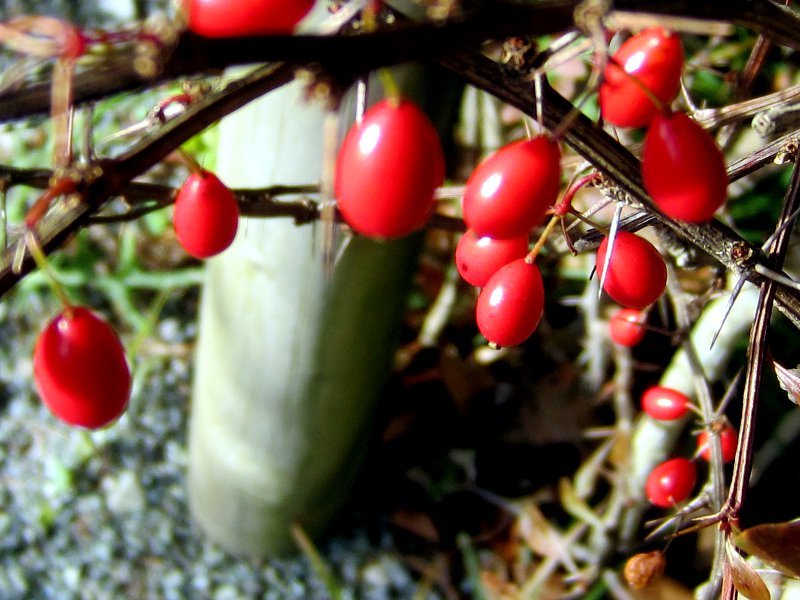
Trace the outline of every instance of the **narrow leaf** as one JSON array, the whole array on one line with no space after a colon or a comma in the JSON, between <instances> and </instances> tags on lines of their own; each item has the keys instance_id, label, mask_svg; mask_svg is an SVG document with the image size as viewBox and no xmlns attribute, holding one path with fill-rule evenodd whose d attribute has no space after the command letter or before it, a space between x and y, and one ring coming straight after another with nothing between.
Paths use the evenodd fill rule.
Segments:
<instances>
[{"instance_id":1,"label":"narrow leaf","mask_svg":"<svg viewBox=\"0 0 800 600\"><path fill-rule=\"evenodd\" d=\"M750 600L770 600L771 597L768 589L761 578L755 570L730 544L727 544L727 559L725 564L725 568L730 575L732 583L738 592Z\"/></svg>"},{"instance_id":2,"label":"narrow leaf","mask_svg":"<svg viewBox=\"0 0 800 600\"><path fill-rule=\"evenodd\" d=\"M559 482L559 495L562 507L565 511L576 518L593 526L601 530L605 528L605 524L586 502L578 496L569 479L563 477Z\"/></svg>"}]
</instances>

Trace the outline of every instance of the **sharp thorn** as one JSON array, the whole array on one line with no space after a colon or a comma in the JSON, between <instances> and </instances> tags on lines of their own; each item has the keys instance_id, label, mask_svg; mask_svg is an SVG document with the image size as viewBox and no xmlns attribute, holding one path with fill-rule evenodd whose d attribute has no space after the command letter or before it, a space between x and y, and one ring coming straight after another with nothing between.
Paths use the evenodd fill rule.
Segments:
<instances>
[{"instance_id":1,"label":"sharp thorn","mask_svg":"<svg viewBox=\"0 0 800 600\"><path fill-rule=\"evenodd\" d=\"M604 262L601 273L600 283L598 291L598 298L601 297L607 272L609 266L618 229L621 215L624 204L618 201L609 229L608 244L604 258Z\"/></svg>"},{"instance_id":2,"label":"sharp thorn","mask_svg":"<svg viewBox=\"0 0 800 600\"><path fill-rule=\"evenodd\" d=\"M722 318L718 327L713 335L709 346L709 350L712 349L731 311L734 304L746 281L744 277L740 277L732 290Z\"/></svg>"}]
</instances>

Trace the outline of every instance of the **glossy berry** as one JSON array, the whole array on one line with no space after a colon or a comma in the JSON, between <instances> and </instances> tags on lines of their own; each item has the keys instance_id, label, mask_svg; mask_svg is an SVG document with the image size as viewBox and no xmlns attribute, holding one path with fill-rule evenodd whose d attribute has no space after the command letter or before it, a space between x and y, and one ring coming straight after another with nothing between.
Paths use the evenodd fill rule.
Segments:
<instances>
[{"instance_id":1,"label":"glossy berry","mask_svg":"<svg viewBox=\"0 0 800 600\"><path fill-rule=\"evenodd\" d=\"M523 259L518 259L501 268L493 275L482 289L477 301L476 310L476 319L479 330L488 341L499 347L517 345L523 342L534 332L542 317L544 305L544 297L543 282L538 267L534 264L529 264Z\"/></svg>"},{"instance_id":2,"label":"glossy berry","mask_svg":"<svg viewBox=\"0 0 800 600\"><path fill-rule=\"evenodd\" d=\"M131 387L131 376L121 342L111 326L86 308L73 307L54 318L40 335L35 348L33 362L35 383L41 398L55 416L69 424L92 429L103 427L118 418L124 411L128 403Z\"/></svg>"},{"instance_id":3,"label":"glossy berry","mask_svg":"<svg viewBox=\"0 0 800 600\"><path fill-rule=\"evenodd\" d=\"M680 89L680 80L684 56L679 36L660 27L650 27L633 36L623 43L605 67L599 93L599 103L604 120L621 127L642 127L648 125L660 109L641 88L646 87L667 109Z\"/></svg>"},{"instance_id":4,"label":"glossy berry","mask_svg":"<svg viewBox=\"0 0 800 600\"><path fill-rule=\"evenodd\" d=\"M473 230L467 230L460 238L455 251L455 261L459 272L464 280L477 287L483 287L489 279L498 269L514 260L525 257L528 251L528 236L524 235L502 240L498 240L484 236L480 238Z\"/></svg>"},{"instance_id":5,"label":"glossy berry","mask_svg":"<svg viewBox=\"0 0 800 600\"><path fill-rule=\"evenodd\" d=\"M646 239L629 232L620 230L616 234L607 273L604 279L604 289L609 296L619 304L631 308L643 308L656 300L662 293L666 285L667 272L665 264L657 249ZM602 277L609 238L605 237L598 248L596 265L598 276Z\"/></svg>"},{"instance_id":6,"label":"glossy berry","mask_svg":"<svg viewBox=\"0 0 800 600\"><path fill-rule=\"evenodd\" d=\"M724 203L727 193L728 178L723 155L708 132L683 113L674 113L667 116L659 115L654 118L646 134L642 156L642 173L644 186L659 209L668 217L695 223L701 223L710 220L718 208Z\"/></svg>"},{"instance_id":7,"label":"glossy berry","mask_svg":"<svg viewBox=\"0 0 800 600\"><path fill-rule=\"evenodd\" d=\"M417 105L410 101L387 99L376 104L365 113L362 122L353 126L347 135L337 156L335 178L335 194L339 210L347 223L357 232L367 236L379 238L396 238L404 236L424 226L434 210L434 192L444 181L444 158L438 135L430 121Z\"/></svg>"},{"instance_id":8,"label":"glossy berry","mask_svg":"<svg viewBox=\"0 0 800 600\"><path fill-rule=\"evenodd\" d=\"M180 243L189 254L198 258L207 258L223 251L231 244L237 232L239 212L238 204L234 195L215 175L206 170L189 176L180 189L176 197L173 216L174 228Z\"/></svg>"},{"instance_id":9,"label":"glossy berry","mask_svg":"<svg viewBox=\"0 0 800 600\"><path fill-rule=\"evenodd\" d=\"M696 479L696 468L693 462L685 458L675 458L666 461L655 467L648 477L645 486L646 494L651 503L659 507L668 508L687 499L693 490Z\"/></svg>"},{"instance_id":10,"label":"glossy berry","mask_svg":"<svg viewBox=\"0 0 800 600\"><path fill-rule=\"evenodd\" d=\"M653 419L663 421L677 420L685 416L690 411L691 401L689 397L675 389L661 386L652 386L645 391L642 396L641 401L642 410Z\"/></svg>"},{"instance_id":11,"label":"glossy berry","mask_svg":"<svg viewBox=\"0 0 800 600\"><path fill-rule=\"evenodd\" d=\"M287 33L291 33L295 26L309 11L315 0L184 0L189 29L196 34L207 37L238 37Z\"/></svg>"},{"instance_id":12,"label":"glossy berry","mask_svg":"<svg viewBox=\"0 0 800 600\"><path fill-rule=\"evenodd\" d=\"M541 136L531 139L514 142L501 148L478 165L468 179L463 196L463 217L467 227L475 231L477 235L501 239L527 235L531 229L542 221L547 210L555 203L560 186L560 151L557 143L546 136Z\"/></svg>"},{"instance_id":13,"label":"glossy berry","mask_svg":"<svg viewBox=\"0 0 800 600\"><path fill-rule=\"evenodd\" d=\"M646 334L646 328L644 327L645 317L644 313L638 310L629 308L620 308L612 317L609 324L609 335L612 341L620 346L633 347L639 344Z\"/></svg>"},{"instance_id":14,"label":"glossy berry","mask_svg":"<svg viewBox=\"0 0 800 600\"><path fill-rule=\"evenodd\" d=\"M738 438L738 432L727 422L719 427L719 435L722 459L723 463L727 463L733 460L736 454ZM698 436L697 441L697 450L701 457L710 463L711 458L711 447L709 441L710 434L708 430L702 430Z\"/></svg>"}]
</instances>

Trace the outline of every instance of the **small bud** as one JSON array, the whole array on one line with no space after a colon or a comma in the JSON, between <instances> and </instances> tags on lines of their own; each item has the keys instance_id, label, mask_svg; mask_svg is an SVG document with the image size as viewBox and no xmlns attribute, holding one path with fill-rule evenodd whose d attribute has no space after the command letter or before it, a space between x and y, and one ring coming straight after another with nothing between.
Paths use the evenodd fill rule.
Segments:
<instances>
[{"instance_id":1,"label":"small bud","mask_svg":"<svg viewBox=\"0 0 800 600\"><path fill-rule=\"evenodd\" d=\"M629 558L625 565L623 572L624 577L628 585L633 589L637 590L646 588L652 585L662 578L665 569L666 561L664 554L660 551L656 550L651 552L643 553L639 553Z\"/></svg>"}]
</instances>

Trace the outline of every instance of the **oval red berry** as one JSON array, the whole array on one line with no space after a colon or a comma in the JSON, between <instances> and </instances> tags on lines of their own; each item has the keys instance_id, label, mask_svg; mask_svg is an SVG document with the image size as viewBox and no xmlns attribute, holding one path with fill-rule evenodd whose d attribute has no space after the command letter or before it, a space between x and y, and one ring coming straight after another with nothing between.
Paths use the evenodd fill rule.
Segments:
<instances>
[{"instance_id":1,"label":"oval red berry","mask_svg":"<svg viewBox=\"0 0 800 600\"><path fill-rule=\"evenodd\" d=\"M719 432L722 462L727 463L733 460L736 454L738 439L738 432L729 423L725 423L722 427ZM699 455L709 463L711 459L711 447L709 441L709 430L702 430L698 436L697 441L697 448Z\"/></svg>"},{"instance_id":2,"label":"oval red berry","mask_svg":"<svg viewBox=\"0 0 800 600\"><path fill-rule=\"evenodd\" d=\"M186 251L197 258L207 258L217 254L229 247L235 237L238 227L239 208L234 194L212 172L204 171L189 176L180 189L176 197L173 215L174 227L179 241Z\"/></svg>"},{"instance_id":3,"label":"oval red berry","mask_svg":"<svg viewBox=\"0 0 800 600\"><path fill-rule=\"evenodd\" d=\"M687 396L677 390L671 388L660 386L652 386L643 393L641 400L642 410L653 419L664 421L668 421L680 419L688 414L691 404L691 399Z\"/></svg>"},{"instance_id":4,"label":"oval red berry","mask_svg":"<svg viewBox=\"0 0 800 600\"><path fill-rule=\"evenodd\" d=\"M666 266L658 250L646 239L629 232L619 230L616 235L609 262L608 271L604 279L604 289L609 296L618 303L626 307L640 309L654 302L665 290L667 274ZM608 244L607 236L598 247L596 265L598 276L602 277Z\"/></svg>"},{"instance_id":5,"label":"oval red berry","mask_svg":"<svg viewBox=\"0 0 800 600\"><path fill-rule=\"evenodd\" d=\"M124 411L129 399L131 387L131 375L121 342L112 327L106 322L87 309L80 307L73 307L52 320L38 338L35 348L33 362L35 383L41 398L55 416L69 424L94 429L102 427L117 419Z\"/></svg>"},{"instance_id":6,"label":"oval red berry","mask_svg":"<svg viewBox=\"0 0 800 600\"><path fill-rule=\"evenodd\" d=\"M680 80L684 57L681 41L678 35L661 27L650 27L624 41L605 68L599 92L599 103L604 120L621 127L642 127L648 125L660 110L642 89L643 85L667 108L680 90Z\"/></svg>"},{"instance_id":7,"label":"oval red berry","mask_svg":"<svg viewBox=\"0 0 800 600\"><path fill-rule=\"evenodd\" d=\"M546 212L556 201L561 179L560 151L557 143L544 135L531 139L514 142L496 151L477 166L466 183L463 199L463 217L467 227L475 231L477 235L501 239L527 235L531 229L542 221Z\"/></svg>"},{"instance_id":8,"label":"oval red berry","mask_svg":"<svg viewBox=\"0 0 800 600\"><path fill-rule=\"evenodd\" d=\"M539 269L535 264L529 264L523 259L518 259L500 268L488 281L478 297L476 308L476 319L479 330L488 341L500 347L518 345L530 337L537 327L542 317L544 306L544 296L543 283Z\"/></svg>"},{"instance_id":9,"label":"oval red berry","mask_svg":"<svg viewBox=\"0 0 800 600\"><path fill-rule=\"evenodd\" d=\"M472 230L467 230L460 238L455 251L455 261L459 272L464 280L477 287L483 287L492 275L503 266L519 258L524 258L528 251L528 235L501 240L494 239L486 236L480 237Z\"/></svg>"},{"instance_id":10,"label":"oval red berry","mask_svg":"<svg viewBox=\"0 0 800 600\"><path fill-rule=\"evenodd\" d=\"M216 38L223 37L238 37L287 33L291 33L295 26L310 10L315 0L184 0L189 29L199 35Z\"/></svg>"},{"instance_id":11,"label":"oval red berry","mask_svg":"<svg viewBox=\"0 0 800 600\"><path fill-rule=\"evenodd\" d=\"M666 461L655 467L647 479L645 489L647 497L654 505L665 508L669 508L687 499L693 490L696 479L696 468L693 462L685 458L675 458Z\"/></svg>"},{"instance_id":12,"label":"oval red berry","mask_svg":"<svg viewBox=\"0 0 800 600\"><path fill-rule=\"evenodd\" d=\"M619 345L627 347L633 347L639 344L643 339L646 333L644 313L636 309L624 308L620 308L612 317L609 324L609 335L612 341Z\"/></svg>"},{"instance_id":13,"label":"oval red berry","mask_svg":"<svg viewBox=\"0 0 800 600\"><path fill-rule=\"evenodd\" d=\"M367 236L379 238L399 238L423 227L433 212L435 204L434 193L444 180L444 158L438 135L428 118L416 104L407 100L387 100L375 104L366 112L361 123L352 127L345 138L336 160L335 191L338 207L345 221L357 232Z\"/></svg>"},{"instance_id":14,"label":"oval red berry","mask_svg":"<svg viewBox=\"0 0 800 600\"><path fill-rule=\"evenodd\" d=\"M672 218L697 223L707 222L726 200L728 181L724 157L709 133L683 113L674 113L668 116L657 115L653 120L646 134L642 157L642 173L644 186L658 208L666 215Z\"/></svg>"}]
</instances>

